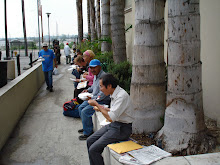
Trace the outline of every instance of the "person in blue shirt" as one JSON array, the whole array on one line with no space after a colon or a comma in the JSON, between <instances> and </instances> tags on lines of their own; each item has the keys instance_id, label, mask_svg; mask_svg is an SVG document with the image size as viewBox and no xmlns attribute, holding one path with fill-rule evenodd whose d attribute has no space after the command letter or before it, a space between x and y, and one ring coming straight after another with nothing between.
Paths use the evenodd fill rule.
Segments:
<instances>
[{"instance_id":1,"label":"person in blue shirt","mask_svg":"<svg viewBox=\"0 0 220 165\"><path fill-rule=\"evenodd\" d=\"M48 49L48 47L47 43L43 43L42 48L43 46L43 51L42 49L39 53L39 57L43 58L44 60L42 62L42 67L45 77L45 79L47 87L46 89L50 91L51 92L53 92L53 87L52 83L53 83L52 77L53 67L53 61L55 64L56 69L57 67L56 58L54 52L50 49Z\"/></svg>"},{"instance_id":2,"label":"person in blue shirt","mask_svg":"<svg viewBox=\"0 0 220 165\"><path fill-rule=\"evenodd\" d=\"M87 98L96 100L99 104L103 104L108 105L110 104L110 97L105 95L101 90L100 92L100 87L99 80L102 75L107 74L102 70L100 61L96 59L94 59L90 61L89 66L91 70L91 72L94 76L93 82L92 86L88 88L89 89L82 91L85 92L92 93L92 98ZM92 115L93 115L95 111L93 106L89 105L88 101L84 101L78 108L80 117L82 119L82 123L83 129L78 130L79 133L84 135L79 136L79 140L86 140L93 132L93 128Z\"/></svg>"}]
</instances>

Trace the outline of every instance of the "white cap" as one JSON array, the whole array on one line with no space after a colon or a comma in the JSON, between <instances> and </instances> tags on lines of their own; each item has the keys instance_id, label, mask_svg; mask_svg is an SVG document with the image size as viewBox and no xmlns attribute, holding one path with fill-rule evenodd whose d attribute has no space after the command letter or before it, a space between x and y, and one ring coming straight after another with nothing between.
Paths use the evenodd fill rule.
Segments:
<instances>
[{"instance_id":1,"label":"white cap","mask_svg":"<svg viewBox=\"0 0 220 165\"><path fill-rule=\"evenodd\" d=\"M47 43L43 43L42 46L43 47L48 47Z\"/></svg>"}]
</instances>

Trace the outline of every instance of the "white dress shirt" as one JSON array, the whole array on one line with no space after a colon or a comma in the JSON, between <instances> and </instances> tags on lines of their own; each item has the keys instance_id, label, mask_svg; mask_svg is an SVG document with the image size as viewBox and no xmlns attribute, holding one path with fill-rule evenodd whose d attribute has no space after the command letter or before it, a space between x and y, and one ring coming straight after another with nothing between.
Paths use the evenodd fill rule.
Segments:
<instances>
[{"instance_id":1,"label":"white dress shirt","mask_svg":"<svg viewBox=\"0 0 220 165\"><path fill-rule=\"evenodd\" d=\"M123 89L121 87L117 86L114 91L112 95L110 95L111 101L110 112L109 110L108 114L114 123L114 121L125 123L132 123L134 120L134 110L132 102L131 102L129 94Z\"/></svg>"}]
</instances>

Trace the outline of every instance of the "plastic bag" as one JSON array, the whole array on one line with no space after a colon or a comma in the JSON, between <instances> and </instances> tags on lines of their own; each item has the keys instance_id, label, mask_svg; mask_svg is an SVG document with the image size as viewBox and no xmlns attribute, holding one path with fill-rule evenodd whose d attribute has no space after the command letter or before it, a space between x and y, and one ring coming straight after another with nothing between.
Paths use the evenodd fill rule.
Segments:
<instances>
[{"instance_id":1,"label":"plastic bag","mask_svg":"<svg viewBox=\"0 0 220 165\"><path fill-rule=\"evenodd\" d=\"M56 68L54 68L53 73L53 75L57 75L58 73L58 69Z\"/></svg>"}]
</instances>

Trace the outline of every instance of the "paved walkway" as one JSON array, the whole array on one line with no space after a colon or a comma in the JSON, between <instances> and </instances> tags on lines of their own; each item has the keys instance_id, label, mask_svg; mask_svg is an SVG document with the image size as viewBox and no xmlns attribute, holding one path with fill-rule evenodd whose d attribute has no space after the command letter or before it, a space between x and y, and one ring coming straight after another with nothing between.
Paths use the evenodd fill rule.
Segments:
<instances>
[{"instance_id":1,"label":"paved walkway","mask_svg":"<svg viewBox=\"0 0 220 165\"><path fill-rule=\"evenodd\" d=\"M54 92L50 92L46 90L46 84L43 85L30 105L8 141L0 153L0 164L7 165L80 165L89 165L89 162L87 153L86 142L77 140L79 135L77 131L82 128L81 120L63 116L62 111L62 106L64 102L70 100L73 96L74 87L73 84L69 78L72 77L71 72L66 70L70 67L64 63L65 59L62 56L62 64L58 66L59 72L60 74L53 76L53 80Z\"/></svg>"}]
</instances>

